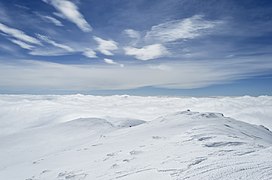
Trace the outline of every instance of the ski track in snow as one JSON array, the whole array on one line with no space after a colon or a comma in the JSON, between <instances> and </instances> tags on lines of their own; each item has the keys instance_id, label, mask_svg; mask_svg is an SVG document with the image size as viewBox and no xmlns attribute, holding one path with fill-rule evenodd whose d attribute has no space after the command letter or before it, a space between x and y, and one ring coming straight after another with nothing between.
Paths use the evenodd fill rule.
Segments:
<instances>
[{"instance_id":1,"label":"ski track in snow","mask_svg":"<svg viewBox=\"0 0 272 180\"><path fill-rule=\"evenodd\" d=\"M0 95L0 179L11 180L110 180L118 179L123 180L137 180L141 179L156 180L198 180L237 179L268 180L272 179L272 134L270 130L272 126L272 97L267 96L255 97L249 97L189 98L151 97L121 96L110 96L106 97L77 95L61 96L7 95Z\"/></svg>"}]
</instances>

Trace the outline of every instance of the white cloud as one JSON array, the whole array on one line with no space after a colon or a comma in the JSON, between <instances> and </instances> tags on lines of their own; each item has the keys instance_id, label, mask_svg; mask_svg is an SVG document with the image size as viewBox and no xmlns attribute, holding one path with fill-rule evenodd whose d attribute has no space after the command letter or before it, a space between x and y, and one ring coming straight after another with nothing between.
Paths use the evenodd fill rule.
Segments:
<instances>
[{"instance_id":1,"label":"white cloud","mask_svg":"<svg viewBox=\"0 0 272 180\"><path fill-rule=\"evenodd\" d=\"M105 58L104 57L104 62L108 64L118 64L118 63L111 59Z\"/></svg>"},{"instance_id":2,"label":"white cloud","mask_svg":"<svg viewBox=\"0 0 272 180\"><path fill-rule=\"evenodd\" d=\"M113 60L108 58L104 58L104 62L108 64L117 65L121 66L119 67L124 67L124 65L116 62Z\"/></svg>"},{"instance_id":3,"label":"white cloud","mask_svg":"<svg viewBox=\"0 0 272 180\"><path fill-rule=\"evenodd\" d=\"M58 43L50 39L49 38L49 37L39 34L37 34L37 37L42 40L48 43L49 44L53 45L54 46L65 50L69 52L75 51L73 49L73 48L70 47L66 45Z\"/></svg>"},{"instance_id":4,"label":"white cloud","mask_svg":"<svg viewBox=\"0 0 272 180\"><path fill-rule=\"evenodd\" d=\"M101 53L105 55L112 56L113 54L114 53L110 52L118 49L118 43L112 40L105 40L101 38L95 36L94 39L98 44L98 46L97 50L101 52Z\"/></svg>"},{"instance_id":5,"label":"white cloud","mask_svg":"<svg viewBox=\"0 0 272 180\"><path fill-rule=\"evenodd\" d=\"M129 37L133 39L130 43L131 45L135 45L140 41L141 37L140 33L138 31L131 29L126 29L122 32L125 34Z\"/></svg>"},{"instance_id":6,"label":"white cloud","mask_svg":"<svg viewBox=\"0 0 272 180\"><path fill-rule=\"evenodd\" d=\"M82 54L87 57L90 58L97 58L96 53L96 52L89 48L86 48L83 52Z\"/></svg>"},{"instance_id":7,"label":"white cloud","mask_svg":"<svg viewBox=\"0 0 272 180\"><path fill-rule=\"evenodd\" d=\"M134 56L136 59L143 60L149 60L154 59L168 55L169 53L166 48L161 44L155 44L151 45L145 46L143 48L127 47L124 48L125 54L128 55Z\"/></svg>"},{"instance_id":8,"label":"white cloud","mask_svg":"<svg viewBox=\"0 0 272 180\"><path fill-rule=\"evenodd\" d=\"M55 18L50 16L44 16L40 15L41 18L46 21L54 24L57 26L63 26L62 22Z\"/></svg>"},{"instance_id":9,"label":"white cloud","mask_svg":"<svg viewBox=\"0 0 272 180\"><path fill-rule=\"evenodd\" d=\"M20 88L34 90L32 89L58 90L56 89L71 90L95 90L130 89L148 86L168 88L197 88L217 84L228 83L235 80L247 78L256 75L263 75L272 71L272 62L270 57L264 58L252 59L236 59L232 61L227 60L207 61L202 60L197 62L189 61L185 61L173 63L168 62L161 65L162 68L149 68L153 64L141 65L127 65L126 68L121 68L117 66L97 65L70 65L33 61L21 61L14 63L7 61L0 61L0 87L5 88Z\"/></svg>"},{"instance_id":10,"label":"white cloud","mask_svg":"<svg viewBox=\"0 0 272 180\"><path fill-rule=\"evenodd\" d=\"M42 45L40 41L39 40L35 38L25 34L23 31L9 27L1 23L0 24L0 31L7 35L8 35L21 41L25 41L24 42L38 45Z\"/></svg>"},{"instance_id":11,"label":"white cloud","mask_svg":"<svg viewBox=\"0 0 272 180\"><path fill-rule=\"evenodd\" d=\"M85 32L89 32L92 31L92 28L88 23L83 16L79 11L77 6L72 2L67 0L42 0L45 2L52 5L56 9L62 14L64 18L72 22L78 26L81 30Z\"/></svg>"},{"instance_id":12,"label":"white cloud","mask_svg":"<svg viewBox=\"0 0 272 180\"><path fill-rule=\"evenodd\" d=\"M189 18L171 21L157 25L152 27L151 30L146 33L145 38L146 41L157 42L168 42L175 41L181 39L193 39L204 34L208 30L213 28L217 25L223 23L220 21L214 21L206 20L202 17L204 16L196 15Z\"/></svg>"},{"instance_id":13,"label":"white cloud","mask_svg":"<svg viewBox=\"0 0 272 180\"><path fill-rule=\"evenodd\" d=\"M10 41L24 49L30 50L34 48L34 46L28 44L19 40L11 39L10 40Z\"/></svg>"},{"instance_id":14,"label":"white cloud","mask_svg":"<svg viewBox=\"0 0 272 180\"><path fill-rule=\"evenodd\" d=\"M65 19L65 16L62 14L58 12L53 12L53 16L54 14L55 16L60 18Z\"/></svg>"},{"instance_id":15,"label":"white cloud","mask_svg":"<svg viewBox=\"0 0 272 180\"><path fill-rule=\"evenodd\" d=\"M125 28L124 33L130 37L131 38L140 39L141 36L139 32L132 29L126 29Z\"/></svg>"}]
</instances>

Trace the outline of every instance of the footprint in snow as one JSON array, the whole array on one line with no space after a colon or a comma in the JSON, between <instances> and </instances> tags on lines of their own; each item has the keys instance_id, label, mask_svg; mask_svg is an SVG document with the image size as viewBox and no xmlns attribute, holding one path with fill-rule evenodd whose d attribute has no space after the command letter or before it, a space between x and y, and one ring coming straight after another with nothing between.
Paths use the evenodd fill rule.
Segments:
<instances>
[{"instance_id":1,"label":"footprint in snow","mask_svg":"<svg viewBox=\"0 0 272 180\"><path fill-rule=\"evenodd\" d=\"M38 164L45 159L40 159L31 163L34 164Z\"/></svg>"},{"instance_id":2,"label":"footprint in snow","mask_svg":"<svg viewBox=\"0 0 272 180\"><path fill-rule=\"evenodd\" d=\"M72 171L70 172L64 171L66 172L63 172L59 173L57 177L58 179L59 180L84 180L87 176L89 174L83 173L77 173Z\"/></svg>"},{"instance_id":3,"label":"footprint in snow","mask_svg":"<svg viewBox=\"0 0 272 180\"><path fill-rule=\"evenodd\" d=\"M134 151L130 151L130 155L138 155L144 152L142 151L132 150Z\"/></svg>"},{"instance_id":4,"label":"footprint in snow","mask_svg":"<svg viewBox=\"0 0 272 180\"><path fill-rule=\"evenodd\" d=\"M152 136L152 139L157 139L155 140L163 139L167 139L165 137L157 136Z\"/></svg>"},{"instance_id":5,"label":"footprint in snow","mask_svg":"<svg viewBox=\"0 0 272 180\"><path fill-rule=\"evenodd\" d=\"M43 170L40 174L40 175L50 172L50 170Z\"/></svg>"}]
</instances>

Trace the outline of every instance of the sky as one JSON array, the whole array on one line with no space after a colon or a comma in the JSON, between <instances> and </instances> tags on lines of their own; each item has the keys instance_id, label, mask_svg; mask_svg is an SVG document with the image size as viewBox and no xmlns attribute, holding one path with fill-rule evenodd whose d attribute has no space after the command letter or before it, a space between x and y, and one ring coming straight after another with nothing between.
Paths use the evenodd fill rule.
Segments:
<instances>
[{"instance_id":1,"label":"sky","mask_svg":"<svg viewBox=\"0 0 272 180\"><path fill-rule=\"evenodd\" d=\"M76 93L109 95L110 94L160 95L211 96L238 95L272 95L272 2L267 0L166 0L36 0L0 0L0 93L9 94L63 94Z\"/></svg>"}]
</instances>

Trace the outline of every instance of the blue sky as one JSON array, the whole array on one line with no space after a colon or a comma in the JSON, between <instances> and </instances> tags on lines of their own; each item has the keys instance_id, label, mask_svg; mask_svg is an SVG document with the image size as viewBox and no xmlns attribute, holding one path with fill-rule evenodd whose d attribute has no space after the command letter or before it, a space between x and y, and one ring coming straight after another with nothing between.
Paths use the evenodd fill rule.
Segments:
<instances>
[{"instance_id":1,"label":"blue sky","mask_svg":"<svg viewBox=\"0 0 272 180\"><path fill-rule=\"evenodd\" d=\"M0 93L43 93L57 94L68 93L113 94L166 95L195 95L199 96L228 95L272 95L272 2L263 0L204 0L136 0L132 1L126 0L24 0L0 0Z\"/></svg>"}]
</instances>

